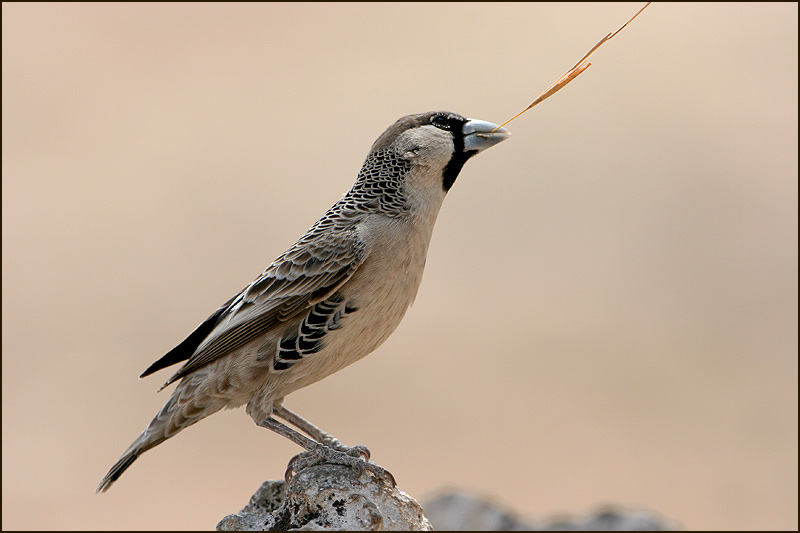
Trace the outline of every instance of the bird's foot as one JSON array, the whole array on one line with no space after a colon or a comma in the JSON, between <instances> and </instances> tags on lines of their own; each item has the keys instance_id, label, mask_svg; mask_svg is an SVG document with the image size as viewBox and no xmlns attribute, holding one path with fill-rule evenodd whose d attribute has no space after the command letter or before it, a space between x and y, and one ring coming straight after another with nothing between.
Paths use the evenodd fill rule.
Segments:
<instances>
[{"instance_id":1,"label":"bird's foot","mask_svg":"<svg viewBox=\"0 0 800 533\"><path fill-rule=\"evenodd\" d=\"M389 481L392 487L396 486L395 478L389 471L369 460L370 454L368 449L362 445L348 447L342 444L337 439L332 439L331 445L325 444L318 444L314 449L300 453L289 461L285 474L285 479L288 485L290 480L295 474L308 467L324 463L342 465L357 469L361 475L364 471L369 471L375 475Z\"/></svg>"},{"instance_id":2,"label":"bird's foot","mask_svg":"<svg viewBox=\"0 0 800 533\"><path fill-rule=\"evenodd\" d=\"M328 447L354 457L360 457L365 461L369 461L371 457L371 452L365 445L358 445L351 447L344 445L337 439L328 435L326 438L321 441L321 444Z\"/></svg>"}]
</instances>

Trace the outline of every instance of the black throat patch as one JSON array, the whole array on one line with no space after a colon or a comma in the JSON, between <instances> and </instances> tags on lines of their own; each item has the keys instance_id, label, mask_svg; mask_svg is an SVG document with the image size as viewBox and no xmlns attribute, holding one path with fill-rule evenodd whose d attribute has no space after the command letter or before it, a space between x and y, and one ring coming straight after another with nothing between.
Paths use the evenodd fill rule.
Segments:
<instances>
[{"instance_id":1,"label":"black throat patch","mask_svg":"<svg viewBox=\"0 0 800 533\"><path fill-rule=\"evenodd\" d=\"M443 171L442 179L443 191L448 192L453 185L467 160L468 160L478 152L476 150L464 152L464 135L463 130L464 124L468 121L459 115L452 114L448 114L445 119L448 124L448 130L453 137L454 149L453 156Z\"/></svg>"}]
</instances>

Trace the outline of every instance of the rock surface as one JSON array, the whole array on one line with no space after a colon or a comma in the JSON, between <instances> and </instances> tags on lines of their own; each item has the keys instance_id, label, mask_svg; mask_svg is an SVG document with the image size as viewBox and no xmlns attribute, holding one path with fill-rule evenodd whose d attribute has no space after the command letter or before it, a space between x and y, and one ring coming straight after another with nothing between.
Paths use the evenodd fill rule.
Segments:
<instances>
[{"instance_id":1,"label":"rock surface","mask_svg":"<svg viewBox=\"0 0 800 533\"><path fill-rule=\"evenodd\" d=\"M321 463L303 470L292 478L288 487L284 481L267 481L255 492L247 506L238 513L226 516L217 525L218 531L276 531L302 530L411 531L417 530L464 531L661 531L680 529L679 525L652 512L610 506L582 515L564 515L541 519L526 519L487 498L462 491L445 491L425 503L425 516L421 506L412 498L382 478L367 472L361 473L350 467Z\"/></svg>"},{"instance_id":2,"label":"rock surface","mask_svg":"<svg viewBox=\"0 0 800 533\"><path fill-rule=\"evenodd\" d=\"M339 465L321 464L304 469L292 478L288 487L283 481L266 481L251 498L250 503L239 513L226 516L216 525L219 531L359 530L364 531L392 530L397 531L432 530L431 525L423 515L421 506L412 498L385 480L367 472L359 474L357 470Z\"/></svg>"},{"instance_id":3,"label":"rock surface","mask_svg":"<svg viewBox=\"0 0 800 533\"><path fill-rule=\"evenodd\" d=\"M517 514L486 498L459 491L446 491L425 503L424 507L426 516L436 530L443 531L663 531L680 529L678 524L658 516L650 511L625 509L618 507L608 507L583 515L566 515L537 520L520 518Z\"/></svg>"}]
</instances>

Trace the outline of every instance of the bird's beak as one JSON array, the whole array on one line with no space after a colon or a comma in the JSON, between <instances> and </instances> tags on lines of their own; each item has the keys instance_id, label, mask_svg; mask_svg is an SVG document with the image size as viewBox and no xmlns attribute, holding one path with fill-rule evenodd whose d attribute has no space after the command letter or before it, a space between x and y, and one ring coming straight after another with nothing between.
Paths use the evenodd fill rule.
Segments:
<instances>
[{"instance_id":1,"label":"bird's beak","mask_svg":"<svg viewBox=\"0 0 800 533\"><path fill-rule=\"evenodd\" d=\"M471 151L479 152L492 146L506 139L510 136L510 132L504 128L500 128L495 124L489 122L476 119L469 119L464 125L462 130L464 139L464 152Z\"/></svg>"}]
</instances>

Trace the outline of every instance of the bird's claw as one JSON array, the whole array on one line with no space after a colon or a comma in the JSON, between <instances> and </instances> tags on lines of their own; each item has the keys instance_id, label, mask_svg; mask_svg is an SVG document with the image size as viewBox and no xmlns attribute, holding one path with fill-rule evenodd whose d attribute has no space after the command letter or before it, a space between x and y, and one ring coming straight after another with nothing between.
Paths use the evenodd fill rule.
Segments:
<instances>
[{"instance_id":1,"label":"bird's claw","mask_svg":"<svg viewBox=\"0 0 800 533\"><path fill-rule=\"evenodd\" d=\"M366 446L362 445L356 445L350 449L356 451L360 455L363 460L368 462L371 457L371 452Z\"/></svg>"},{"instance_id":2,"label":"bird's claw","mask_svg":"<svg viewBox=\"0 0 800 533\"><path fill-rule=\"evenodd\" d=\"M322 441L321 444L328 447L355 457L359 456L366 461L369 461L371 457L371 451L364 445L358 445L351 447L345 445L335 438L331 437Z\"/></svg>"},{"instance_id":3,"label":"bird's claw","mask_svg":"<svg viewBox=\"0 0 800 533\"><path fill-rule=\"evenodd\" d=\"M352 447L347 447L340 444L341 450L324 444L319 444L314 449L303 452L295 456L289 461L284 476L287 486L295 474L308 467L325 463L342 465L357 469L360 475L367 471L389 481L392 487L396 487L396 481L393 475L387 470L375 463L370 461L370 453L366 446L360 445Z\"/></svg>"},{"instance_id":4,"label":"bird's claw","mask_svg":"<svg viewBox=\"0 0 800 533\"><path fill-rule=\"evenodd\" d=\"M287 487L295 472L293 465L300 459L302 453L300 453L291 458L287 465L284 475L284 479L287 485Z\"/></svg>"}]
</instances>

